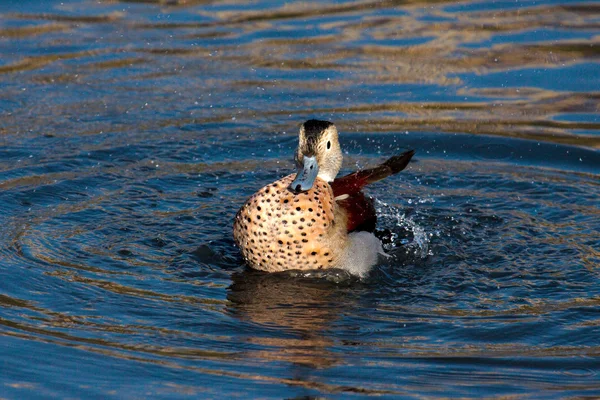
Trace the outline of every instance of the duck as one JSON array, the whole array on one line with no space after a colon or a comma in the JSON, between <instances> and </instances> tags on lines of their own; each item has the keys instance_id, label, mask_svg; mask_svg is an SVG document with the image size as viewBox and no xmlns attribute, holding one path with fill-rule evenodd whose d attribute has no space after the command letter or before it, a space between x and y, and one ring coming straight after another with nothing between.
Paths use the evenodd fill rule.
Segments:
<instances>
[{"instance_id":1,"label":"duck","mask_svg":"<svg viewBox=\"0 0 600 400\"><path fill-rule=\"evenodd\" d=\"M234 218L233 229L234 240L246 264L253 269L268 272L278 272L294 270L314 270L341 269L360 277L365 277L381 256L386 256L380 241L373 233L376 222L376 214L372 198L362 193L365 186L396 174L406 168L415 153L413 149L392 157L376 167L365 169L337 178L342 165L343 157L337 128L332 122L312 119L301 124L297 149L294 156L297 171L259 189L241 207Z\"/></svg>"}]
</instances>

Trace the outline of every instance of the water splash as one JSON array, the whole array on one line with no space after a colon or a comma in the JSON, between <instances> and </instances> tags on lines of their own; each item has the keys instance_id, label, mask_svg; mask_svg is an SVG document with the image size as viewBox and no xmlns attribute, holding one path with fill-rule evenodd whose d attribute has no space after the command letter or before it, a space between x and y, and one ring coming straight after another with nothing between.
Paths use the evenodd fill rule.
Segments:
<instances>
[{"instance_id":1,"label":"water splash","mask_svg":"<svg viewBox=\"0 0 600 400\"><path fill-rule=\"evenodd\" d=\"M376 199L375 204L380 229L383 229L384 235L383 241L385 250L392 254L397 254L400 250L411 254L421 259L425 259L428 256L433 255L429 248L431 238L434 234L428 232L414 220L413 216L409 216L403 211L392 205L380 200Z\"/></svg>"}]
</instances>

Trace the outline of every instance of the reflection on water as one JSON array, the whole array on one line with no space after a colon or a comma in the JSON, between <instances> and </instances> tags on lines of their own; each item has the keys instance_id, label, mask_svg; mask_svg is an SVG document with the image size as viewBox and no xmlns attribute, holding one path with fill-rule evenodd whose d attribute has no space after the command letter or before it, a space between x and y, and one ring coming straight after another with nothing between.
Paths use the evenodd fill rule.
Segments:
<instances>
[{"instance_id":1,"label":"reflection on water","mask_svg":"<svg viewBox=\"0 0 600 400\"><path fill-rule=\"evenodd\" d=\"M600 217L600 73L600 6L593 1L455 1L216 2L185 0L129 1L33 1L0 3L0 319L1 397L140 397L270 397L373 395L386 396L597 396L600 348ZM257 273L245 270L231 236L231 221L240 204L257 188L290 172L297 124L311 116L335 121L341 132L347 170L372 164L410 147L417 149L417 159L399 177L376 184L369 192L377 198L378 230L390 255L362 282L335 272L317 276Z\"/></svg>"},{"instance_id":2,"label":"reflection on water","mask_svg":"<svg viewBox=\"0 0 600 400\"><path fill-rule=\"evenodd\" d=\"M294 333L293 337L283 337L279 334L265 337L248 337L248 342L265 347L249 356L272 361L285 361L317 368L329 367L336 363L336 355L327 349L334 344L333 340L323 334L345 309L351 308L352 301L341 296L337 291L336 285L330 285L311 279L305 281L280 274L268 274L249 272L232 275L233 283L229 290L228 298L230 302L231 312L235 317L247 320L278 332L283 328L286 332ZM275 347L275 351L266 349Z\"/></svg>"}]
</instances>

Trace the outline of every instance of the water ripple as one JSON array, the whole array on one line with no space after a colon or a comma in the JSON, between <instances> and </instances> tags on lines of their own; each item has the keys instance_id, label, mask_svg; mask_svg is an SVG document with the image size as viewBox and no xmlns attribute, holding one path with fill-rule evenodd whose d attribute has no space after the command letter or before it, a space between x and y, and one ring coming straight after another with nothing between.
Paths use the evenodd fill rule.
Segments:
<instances>
[{"instance_id":1,"label":"water ripple","mask_svg":"<svg viewBox=\"0 0 600 400\"><path fill-rule=\"evenodd\" d=\"M0 199L0 352L6 368L0 382L5 397L139 397L140 392L158 397L309 397L359 395L398 397L596 396L600 349L600 236L600 152L598 49L600 7L594 2L352 1L313 3L170 1L83 1L30 1L28 10L12 2L0 5ZM409 148L418 150L407 171L368 189L377 200L378 234L391 257L380 262L367 279L359 280L341 272L265 274L246 270L231 237L231 222L240 204L259 187L291 171L298 122L311 117L332 119L340 129L346 172L376 163ZM116 393L114 382L127 382Z\"/></svg>"}]
</instances>

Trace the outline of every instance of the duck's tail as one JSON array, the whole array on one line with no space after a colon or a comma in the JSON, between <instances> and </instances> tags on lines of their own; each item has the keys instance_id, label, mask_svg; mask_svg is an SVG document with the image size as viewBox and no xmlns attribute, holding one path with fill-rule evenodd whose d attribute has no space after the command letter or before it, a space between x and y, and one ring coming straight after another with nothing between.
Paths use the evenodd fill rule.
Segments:
<instances>
[{"instance_id":1,"label":"duck's tail","mask_svg":"<svg viewBox=\"0 0 600 400\"><path fill-rule=\"evenodd\" d=\"M379 256L389 257L384 251L380 240L373 234L369 232L360 231L349 234L348 239L349 243L342 255L339 261L338 267L347 271L352 274L362 278L366 277L373 266L377 263Z\"/></svg>"},{"instance_id":2,"label":"duck's tail","mask_svg":"<svg viewBox=\"0 0 600 400\"><path fill-rule=\"evenodd\" d=\"M415 153L414 149L398 155L392 157L377 167L359 171L334 180L331 184L334 195L338 201L338 204L346 211L348 231L361 230L373 231L375 227L376 219L375 209L373 205L373 201L362 193L362 188L368 184L378 181L404 170Z\"/></svg>"}]
</instances>

